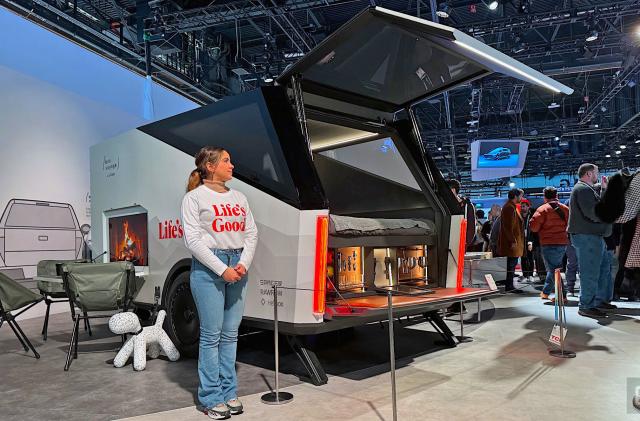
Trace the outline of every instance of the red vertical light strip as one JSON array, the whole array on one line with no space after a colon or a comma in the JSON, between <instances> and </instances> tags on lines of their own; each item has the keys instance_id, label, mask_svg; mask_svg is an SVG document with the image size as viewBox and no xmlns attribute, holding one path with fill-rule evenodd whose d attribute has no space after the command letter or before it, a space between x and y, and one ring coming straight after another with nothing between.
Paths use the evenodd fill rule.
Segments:
<instances>
[{"instance_id":1,"label":"red vertical light strip","mask_svg":"<svg viewBox=\"0 0 640 421\"><path fill-rule=\"evenodd\" d=\"M316 224L316 239L315 262L314 284L313 303L313 313L316 315L324 315L325 311L326 282L327 270L328 233L328 216L318 216Z\"/></svg>"},{"instance_id":2,"label":"red vertical light strip","mask_svg":"<svg viewBox=\"0 0 640 421\"><path fill-rule=\"evenodd\" d=\"M456 284L456 289L462 289L462 281L464 273L464 261L466 246L466 236L467 220L463 218L460 224L460 234L458 256L458 262Z\"/></svg>"}]
</instances>

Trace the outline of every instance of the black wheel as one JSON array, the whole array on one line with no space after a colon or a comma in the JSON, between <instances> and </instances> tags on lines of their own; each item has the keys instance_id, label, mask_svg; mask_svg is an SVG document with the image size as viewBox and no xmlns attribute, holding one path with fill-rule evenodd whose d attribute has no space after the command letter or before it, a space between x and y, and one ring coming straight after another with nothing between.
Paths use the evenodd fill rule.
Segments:
<instances>
[{"instance_id":1,"label":"black wheel","mask_svg":"<svg viewBox=\"0 0 640 421\"><path fill-rule=\"evenodd\" d=\"M167 316L164 323L165 330L182 355L190 357L198 357L199 333L199 320L196 306L192 296L189 282L190 272L186 271L179 274L170 285L166 297L166 306Z\"/></svg>"}]
</instances>

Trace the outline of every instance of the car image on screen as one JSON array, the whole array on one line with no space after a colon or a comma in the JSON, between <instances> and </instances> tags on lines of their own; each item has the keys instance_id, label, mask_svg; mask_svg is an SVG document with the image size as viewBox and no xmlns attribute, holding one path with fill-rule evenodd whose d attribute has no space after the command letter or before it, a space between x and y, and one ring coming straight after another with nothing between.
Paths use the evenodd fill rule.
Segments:
<instances>
[{"instance_id":1,"label":"car image on screen","mask_svg":"<svg viewBox=\"0 0 640 421\"><path fill-rule=\"evenodd\" d=\"M509 148L502 147L498 147L483 155L485 159L490 160L500 160L507 159L511 156L511 152Z\"/></svg>"}]
</instances>

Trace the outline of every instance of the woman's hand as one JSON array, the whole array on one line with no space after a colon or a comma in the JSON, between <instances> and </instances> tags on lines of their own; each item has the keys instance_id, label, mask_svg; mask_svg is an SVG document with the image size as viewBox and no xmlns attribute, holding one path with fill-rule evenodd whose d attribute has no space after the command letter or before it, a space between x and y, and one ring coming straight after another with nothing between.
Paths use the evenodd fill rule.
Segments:
<instances>
[{"instance_id":1,"label":"woman's hand","mask_svg":"<svg viewBox=\"0 0 640 421\"><path fill-rule=\"evenodd\" d=\"M243 265L239 263L234 268L235 271L242 277L246 275L247 271L247 270L244 265Z\"/></svg>"},{"instance_id":2,"label":"woman's hand","mask_svg":"<svg viewBox=\"0 0 640 421\"><path fill-rule=\"evenodd\" d=\"M238 281L242 278L241 277L238 272L234 269L230 267L226 267L228 268L223 272L222 277L226 282L233 283Z\"/></svg>"}]
</instances>

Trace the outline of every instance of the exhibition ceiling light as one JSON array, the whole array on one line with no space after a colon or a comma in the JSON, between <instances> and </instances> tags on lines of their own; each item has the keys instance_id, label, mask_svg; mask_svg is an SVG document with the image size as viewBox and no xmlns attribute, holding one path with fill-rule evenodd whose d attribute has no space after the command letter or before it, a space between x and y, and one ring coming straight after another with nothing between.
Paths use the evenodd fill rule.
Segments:
<instances>
[{"instance_id":1,"label":"exhibition ceiling light","mask_svg":"<svg viewBox=\"0 0 640 421\"><path fill-rule=\"evenodd\" d=\"M606 154L605 157L606 158L611 158L611 155L610 154Z\"/></svg>"},{"instance_id":2,"label":"exhibition ceiling light","mask_svg":"<svg viewBox=\"0 0 640 421\"><path fill-rule=\"evenodd\" d=\"M497 9L499 4L498 1L495 0L490 3L489 2L488 8L493 11Z\"/></svg>"},{"instance_id":3,"label":"exhibition ceiling light","mask_svg":"<svg viewBox=\"0 0 640 421\"><path fill-rule=\"evenodd\" d=\"M597 30L591 30L585 39L587 42L591 42L597 40L599 35Z\"/></svg>"},{"instance_id":4,"label":"exhibition ceiling light","mask_svg":"<svg viewBox=\"0 0 640 421\"><path fill-rule=\"evenodd\" d=\"M436 12L436 15L441 18L449 18L451 11L451 10L450 6L446 3L440 3Z\"/></svg>"},{"instance_id":5,"label":"exhibition ceiling light","mask_svg":"<svg viewBox=\"0 0 640 421\"><path fill-rule=\"evenodd\" d=\"M553 109L558 108L560 107L559 103L558 105L555 101L553 102L549 105L548 104L548 109Z\"/></svg>"},{"instance_id":6,"label":"exhibition ceiling light","mask_svg":"<svg viewBox=\"0 0 640 421\"><path fill-rule=\"evenodd\" d=\"M615 154L619 155L617 154L621 154L621 151L620 150L616 150L615 153Z\"/></svg>"},{"instance_id":7,"label":"exhibition ceiling light","mask_svg":"<svg viewBox=\"0 0 640 421\"><path fill-rule=\"evenodd\" d=\"M458 40L453 41L458 45L475 53L497 64L501 65L514 72L518 74L527 80L532 81L554 92L558 93L562 92L560 90L534 76L531 75L522 70L517 68L490 55Z\"/></svg>"},{"instance_id":8,"label":"exhibition ceiling light","mask_svg":"<svg viewBox=\"0 0 640 421\"><path fill-rule=\"evenodd\" d=\"M640 143L640 139L639 139L635 141L636 144Z\"/></svg>"},{"instance_id":9,"label":"exhibition ceiling light","mask_svg":"<svg viewBox=\"0 0 640 421\"><path fill-rule=\"evenodd\" d=\"M623 144L618 147L621 149L626 149L626 145L623 145Z\"/></svg>"}]
</instances>

